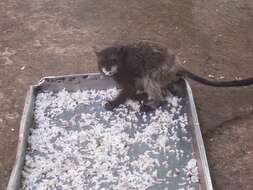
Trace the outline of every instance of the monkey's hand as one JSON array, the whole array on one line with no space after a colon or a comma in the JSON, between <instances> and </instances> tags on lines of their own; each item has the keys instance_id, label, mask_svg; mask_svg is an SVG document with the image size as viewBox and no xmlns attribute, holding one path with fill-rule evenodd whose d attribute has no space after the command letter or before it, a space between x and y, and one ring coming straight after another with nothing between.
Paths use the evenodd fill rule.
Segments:
<instances>
[{"instance_id":1,"label":"monkey's hand","mask_svg":"<svg viewBox=\"0 0 253 190\"><path fill-rule=\"evenodd\" d=\"M104 104L105 109L109 111L114 111L112 110L116 107L115 106L111 101L107 101L105 105Z\"/></svg>"}]
</instances>

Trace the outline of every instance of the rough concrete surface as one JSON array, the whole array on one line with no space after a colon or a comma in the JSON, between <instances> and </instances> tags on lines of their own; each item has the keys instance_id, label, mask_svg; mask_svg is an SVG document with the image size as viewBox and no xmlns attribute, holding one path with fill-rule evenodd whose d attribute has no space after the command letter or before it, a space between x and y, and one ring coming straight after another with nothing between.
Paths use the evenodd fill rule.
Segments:
<instances>
[{"instance_id":1,"label":"rough concrete surface","mask_svg":"<svg viewBox=\"0 0 253 190\"><path fill-rule=\"evenodd\" d=\"M0 7L0 190L5 189L14 162L18 137L19 124L25 96L29 85L36 83L42 76L91 72L96 71L95 56L93 52L93 46L100 47L118 41L124 42L147 39L165 44L176 52L184 62L186 68L202 76L219 80L253 76L253 0L247 0L146 0L106 0L21 0L0 0ZM253 190L253 87L222 89L207 87L191 81L196 102L214 186L216 190Z\"/></svg>"}]
</instances>

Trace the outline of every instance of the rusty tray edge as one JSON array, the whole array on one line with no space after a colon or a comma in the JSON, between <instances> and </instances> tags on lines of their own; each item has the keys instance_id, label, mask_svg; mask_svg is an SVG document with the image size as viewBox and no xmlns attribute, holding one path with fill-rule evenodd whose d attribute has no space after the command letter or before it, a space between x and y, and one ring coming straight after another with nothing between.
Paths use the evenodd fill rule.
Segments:
<instances>
[{"instance_id":1,"label":"rusty tray edge","mask_svg":"<svg viewBox=\"0 0 253 190\"><path fill-rule=\"evenodd\" d=\"M20 124L19 136L16 156L15 163L12 170L8 183L7 190L18 190L20 186L21 174L22 173L21 168L23 167L25 154L25 150L27 142L26 143L26 138L28 134L28 129L31 125L33 118L28 116L32 113L34 106L35 93L35 88L43 84L46 80L51 79L56 79L68 77L72 77L95 76L100 74L98 73L87 73L85 74L62 75L60 76L50 76L41 78L37 84L30 86L26 96L23 112ZM185 80L187 93L189 100L190 107L193 124L192 128L193 128L198 151L199 152L200 160L203 172L205 186L207 190L213 190L213 187L212 183L208 164L203 140L198 119L196 108L191 88L187 80Z\"/></svg>"},{"instance_id":2,"label":"rusty tray edge","mask_svg":"<svg viewBox=\"0 0 253 190\"><path fill-rule=\"evenodd\" d=\"M13 167L9 180L8 187L7 185L7 190L14 190L19 189L20 183L21 173L21 169L24 163L25 153L25 149L27 142L26 143L26 138L28 134L28 129L32 122L32 118L28 116L32 113L34 104L34 86L31 86L28 91L26 97L22 116L20 124L19 135L16 157L14 166Z\"/></svg>"}]
</instances>

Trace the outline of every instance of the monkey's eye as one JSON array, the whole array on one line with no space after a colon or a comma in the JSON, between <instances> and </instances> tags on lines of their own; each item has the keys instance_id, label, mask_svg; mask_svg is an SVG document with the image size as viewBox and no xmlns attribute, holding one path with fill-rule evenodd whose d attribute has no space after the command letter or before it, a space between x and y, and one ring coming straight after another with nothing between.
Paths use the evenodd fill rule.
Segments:
<instances>
[{"instance_id":1,"label":"monkey's eye","mask_svg":"<svg viewBox=\"0 0 253 190\"><path fill-rule=\"evenodd\" d=\"M112 65L113 65L117 64L117 60L115 59L111 59L111 61L110 61Z\"/></svg>"}]
</instances>

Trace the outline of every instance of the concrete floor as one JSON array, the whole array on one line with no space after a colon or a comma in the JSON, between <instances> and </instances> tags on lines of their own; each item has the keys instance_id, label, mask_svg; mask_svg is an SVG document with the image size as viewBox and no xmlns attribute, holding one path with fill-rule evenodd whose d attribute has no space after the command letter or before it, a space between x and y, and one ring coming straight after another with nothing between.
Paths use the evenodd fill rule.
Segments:
<instances>
[{"instance_id":1,"label":"concrete floor","mask_svg":"<svg viewBox=\"0 0 253 190\"><path fill-rule=\"evenodd\" d=\"M186 68L202 76L220 80L221 78L228 79L253 76L253 0L182 0L178 1L174 0L131 0L125 1L121 0L30 0L0 0L0 6L0 190L5 190L15 157L19 126L25 96L29 85L36 83L42 76L90 72L97 71L93 47L102 47L117 41L125 42L146 39L162 43L175 51L184 62ZM253 190L253 87L222 89L207 87L191 81L197 106L213 182L216 190L241 190Z\"/></svg>"}]
</instances>

